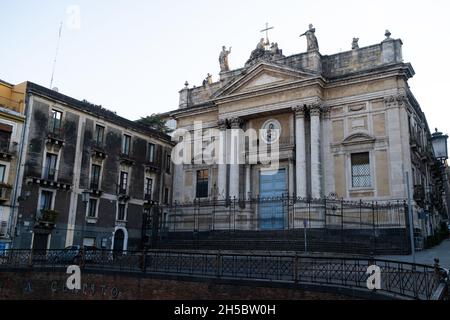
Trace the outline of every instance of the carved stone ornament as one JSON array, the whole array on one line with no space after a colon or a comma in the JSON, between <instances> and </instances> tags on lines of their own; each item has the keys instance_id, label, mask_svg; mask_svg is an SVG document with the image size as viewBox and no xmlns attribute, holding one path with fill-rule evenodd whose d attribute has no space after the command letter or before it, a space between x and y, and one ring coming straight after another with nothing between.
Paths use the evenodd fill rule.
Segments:
<instances>
[{"instance_id":1,"label":"carved stone ornament","mask_svg":"<svg viewBox=\"0 0 450 320\"><path fill-rule=\"evenodd\" d=\"M399 94L390 96L384 98L385 105L389 108L390 107L403 106L406 101L407 100L405 95L403 94Z\"/></svg>"},{"instance_id":2,"label":"carved stone ornament","mask_svg":"<svg viewBox=\"0 0 450 320\"><path fill-rule=\"evenodd\" d=\"M223 130L227 129L227 123L226 119L219 119L217 122L217 123L219 130Z\"/></svg>"},{"instance_id":3,"label":"carved stone ornament","mask_svg":"<svg viewBox=\"0 0 450 320\"><path fill-rule=\"evenodd\" d=\"M234 117L229 120L231 128L234 129L239 129L243 122L242 119L241 119L237 117Z\"/></svg>"},{"instance_id":4,"label":"carved stone ornament","mask_svg":"<svg viewBox=\"0 0 450 320\"><path fill-rule=\"evenodd\" d=\"M305 115L305 106L303 105L300 105L292 107L292 109L297 117L304 117Z\"/></svg>"}]
</instances>

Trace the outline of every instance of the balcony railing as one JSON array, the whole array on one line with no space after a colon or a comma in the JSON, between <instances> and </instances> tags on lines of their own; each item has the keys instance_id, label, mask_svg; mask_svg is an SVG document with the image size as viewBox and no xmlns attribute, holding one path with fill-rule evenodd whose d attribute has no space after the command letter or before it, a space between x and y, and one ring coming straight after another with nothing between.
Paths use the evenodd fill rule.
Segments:
<instances>
[{"instance_id":1,"label":"balcony railing","mask_svg":"<svg viewBox=\"0 0 450 320\"><path fill-rule=\"evenodd\" d=\"M7 221L0 221L0 236L6 236L7 232Z\"/></svg>"},{"instance_id":2,"label":"balcony railing","mask_svg":"<svg viewBox=\"0 0 450 320\"><path fill-rule=\"evenodd\" d=\"M100 185L98 181L91 181L90 184L90 189L93 190L100 190Z\"/></svg>"},{"instance_id":3,"label":"balcony railing","mask_svg":"<svg viewBox=\"0 0 450 320\"><path fill-rule=\"evenodd\" d=\"M413 197L415 201L419 202L423 202L425 199L425 190L423 185L414 185L414 192Z\"/></svg>"},{"instance_id":4,"label":"balcony railing","mask_svg":"<svg viewBox=\"0 0 450 320\"><path fill-rule=\"evenodd\" d=\"M47 138L47 142L57 144L63 144L64 142L64 131L63 122L61 121L57 122L51 118L48 128Z\"/></svg>"},{"instance_id":5,"label":"balcony railing","mask_svg":"<svg viewBox=\"0 0 450 320\"><path fill-rule=\"evenodd\" d=\"M39 211L37 218L37 222L40 224L48 224L53 225L56 223L59 213L58 211L48 209L44 209Z\"/></svg>"},{"instance_id":6,"label":"balcony railing","mask_svg":"<svg viewBox=\"0 0 450 320\"><path fill-rule=\"evenodd\" d=\"M7 184L2 183L1 185L0 183L0 201L5 201L9 200L11 196L12 186Z\"/></svg>"},{"instance_id":7,"label":"balcony railing","mask_svg":"<svg viewBox=\"0 0 450 320\"><path fill-rule=\"evenodd\" d=\"M51 168L45 168L43 174L42 178L46 180L53 181L55 181L58 174L58 170Z\"/></svg>"}]
</instances>

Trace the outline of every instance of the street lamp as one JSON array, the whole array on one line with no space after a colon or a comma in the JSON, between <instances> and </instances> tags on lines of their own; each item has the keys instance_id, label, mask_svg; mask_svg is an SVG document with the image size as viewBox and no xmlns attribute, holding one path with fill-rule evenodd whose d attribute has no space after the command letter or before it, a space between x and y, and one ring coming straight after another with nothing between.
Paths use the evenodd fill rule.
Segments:
<instances>
[{"instance_id":1,"label":"street lamp","mask_svg":"<svg viewBox=\"0 0 450 320\"><path fill-rule=\"evenodd\" d=\"M448 135L444 135L442 132L438 132L437 127L432 135L432 143L435 156L436 159L442 162L448 159L448 154L447 143Z\"/></svg>"},{"instance_id":2,"label":"street lamp","mask_svg":"<svg viewBox=\"0 0 450 320\"><path fill-rule=\"evenodd\" d=\"M448 135L441 133L443 132L438 132L437 127L432 135L432 143L435 157L440 163L440 168L443 176L444 188L447 205L447 219L450 215L450 211L449 207L450 203L450 199L448 187L447 175L445 171L445 162L448 158L448 152L447 143Z\"/></svg>"}]
</instances>

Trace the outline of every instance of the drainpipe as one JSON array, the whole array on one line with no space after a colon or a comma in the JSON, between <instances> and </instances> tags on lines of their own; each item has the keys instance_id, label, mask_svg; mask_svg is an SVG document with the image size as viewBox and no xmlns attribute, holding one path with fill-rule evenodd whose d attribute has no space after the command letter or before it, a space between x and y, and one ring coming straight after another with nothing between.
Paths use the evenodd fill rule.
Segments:
<instances>
[{"instance_id":1,"label":"drainpipe","mask_svg":"<svg viewBox=\"0 0 450 320\"><path fill-rule=\"evenodd\" d=\"M12 205L12 212L9 217L8 226L8 233L11 239L11 246L13 246L16 234L18 211L17 205L16 205L19 192L21 192L23 180L21 178L23 175L24 166L23 159L25 158L24 151L25 146L27 141L30 123L30 114L31 106L29 106L30 99L31 95L27 89L25 99L25 121L22 128L22 131L20 147L18 153L18 160L16 168L16 174L15 187L13 192Z\"/></svg>"}]
</instances>

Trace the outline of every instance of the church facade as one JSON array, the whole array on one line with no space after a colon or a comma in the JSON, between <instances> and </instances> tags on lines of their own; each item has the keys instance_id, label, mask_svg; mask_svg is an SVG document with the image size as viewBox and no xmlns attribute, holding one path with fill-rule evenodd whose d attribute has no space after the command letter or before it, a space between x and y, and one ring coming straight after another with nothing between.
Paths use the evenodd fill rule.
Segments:
<instances>
[{"instance_id":1,"label":"church facade","mask_svg":"<svg viewBox=\"0 0 450 320\"><path fill-rule=\"evenodd\" d=\"M435 178L435 162L431 142L431 135L424 115L407 82L415 73L411 64L403 61L401 40L392 38L387 30L383 42L362 48L358 48L358 39L354 39L351 50L331 55L321 55L314 29L311 25L306 34L308 44L306 52L285 57L276 44L261 40L244 67L230 71L228 64L228 52L224 46L220 58L220 81L204 81L203 86L190 88L187 84L180 92L179 108L169 113L177 123L177 129L192 136L192 142L200 142L200 150L206 150L210 144L215 144L217 152L228 156L237 152L245 160L239 163L194 161L175 164L173 183L173 201L180 203L226 199L246 200L255 198L288 197L295 199L321 199L329 197L351 201L385 202L406 200L408 195L406 172L413 201L415 226L425 234L432 233L439 220L437 200L432 198ZM256 132L256 145L276 143L277 166L270 168L259 159L252 162L251 142L246 132ZM244 205L239 210L255 223L247 224L242 228L257 229L264 225L260 220L264 210ZM233 148L233 129L243 131L241 147ZM191 214L188 210L177 212L176 220L183 224L182 216ZM195 159L195 146L189 153L185 159ZM201 135L194 136L201 124ZM176 137L178 143L186 137ZM383 219L389 220L389 212ZM284 228L282 224L274 228Z\"/></svg>"}]
</instances>

